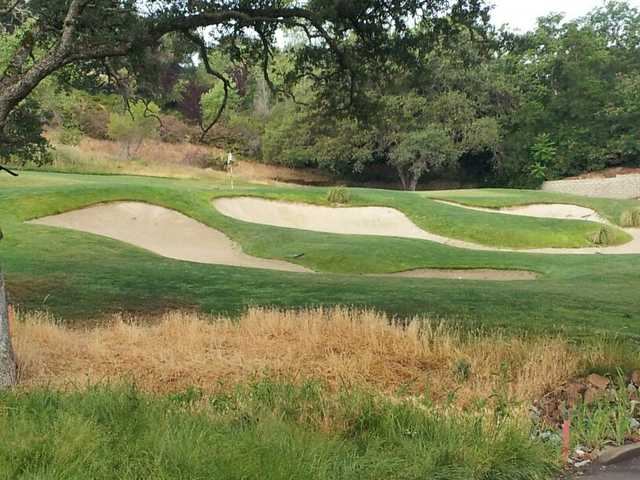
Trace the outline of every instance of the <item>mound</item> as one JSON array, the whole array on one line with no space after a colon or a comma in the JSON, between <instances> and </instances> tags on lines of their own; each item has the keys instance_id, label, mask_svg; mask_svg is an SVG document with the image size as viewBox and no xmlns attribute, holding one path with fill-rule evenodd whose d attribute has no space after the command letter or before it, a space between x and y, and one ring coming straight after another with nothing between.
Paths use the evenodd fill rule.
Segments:
<instances>
[{"instance_id":1,"label":"mound","mask_svg":"<svg viewBox=\"0 0 640 480\"><path fill-rule=\"evenodd\" d=\"M297 272L310 272L309 270L289 262L252 257L242 252L239 246L222 233L173 210L140 202L114 202L107 204L102 204L58 215L46 217L30 222L35 224L66 228L100 235L126 242L166 257L193 262Z\"/></svg>"}]
</instances>

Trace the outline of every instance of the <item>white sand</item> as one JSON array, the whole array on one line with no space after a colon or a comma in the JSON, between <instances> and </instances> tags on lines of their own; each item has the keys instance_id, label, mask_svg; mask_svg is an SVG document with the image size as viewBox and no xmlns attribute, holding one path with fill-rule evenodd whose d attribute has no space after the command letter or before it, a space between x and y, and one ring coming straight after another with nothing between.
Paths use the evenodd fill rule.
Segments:
<instances>
[{"instance_id":1,"label":"white sand","mask_svg":"<svg viewBox=\"0 0 640 480\"><path fill-rule=\"evenodd\" d=\"M224 234L178 212L161 207L139 202L114 202L106 204L101 204L57 215L42 218L28 223L65 228L92 233L123 241L166 257L193 262L298 272L309 272L309 270L289 262L252 257L242 252L241 248Z\"/></svg>"},{"instance_id":2,"label":"white sand","mask_svg":"<svg viewBox=\"0 0 640 480\"><path fill-rule=\"evenodd\" d=\"M337 208L307 204L276 201L250 197L231 197L214 200L214 206L220 213L238 220L253 223L310 231L351 235L368 235L423 239L430 240L432 236L415 225L411 220L398 210L384 207L359 207Z\"/></svg>"},{"instance_id":3,"label":"white sand","mask_svg":"<svg viewBox=\"0 0 640 480\"><path fill-rule=\"evenodd\" d=\"M521 206L507 207L496 209L468 206L451 202L439 200L434 200L440 203L472 210L496 213L543 218L568 219L590 221L601 223L607 223L609 222L593 210L588 208L575 205L565 204L533 204Z\"/></svg>"},{"instance_id":4,"label":"white sand","mask_svg":"<svg viewBox=\"0 0 640 480\"><path fill-rule=\"evenodd\" d=\"M623 229L633 237L632 241L623 245L607 247L518 249L496 248L456 239L449 238L422 230L402 213L394 209L382 207L330 207L270 200L251 197L230 197L217 199L213 203L216 209L226 216L245 222L311 231L342 234L387 236L427 240L454 247L473 250L557 254L640 254L640 229ZM591 209L571 205L555 204L544 204L510 208L501 210L470 207L449 203L459 208L466 208L500 214L523 215L548 218L577 219L607 223L604 219Z\"/></svg>"},{"instance_id":5,"label":"white sand","mask_svg":"<svg viewBox=\"0 0 640 480\"><path fill-rule=\"evenodd\" d=\"M417 269L409 271L386 275L385 276L412 278L456 279L460 280L493 281L517 281L534 280L538 278L538 274L530 271L508 270L484 269L469 269L465 270L447 269Z\"/></svg>"}]
</instances>

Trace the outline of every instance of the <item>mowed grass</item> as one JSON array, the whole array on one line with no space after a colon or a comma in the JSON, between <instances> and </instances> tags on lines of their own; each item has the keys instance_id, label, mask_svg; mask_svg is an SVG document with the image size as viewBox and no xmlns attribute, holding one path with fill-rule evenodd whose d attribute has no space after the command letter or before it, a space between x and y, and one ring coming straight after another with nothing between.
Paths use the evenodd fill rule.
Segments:
<instances>
[{"instance_id":1,"label":"mowed grass","mask_svg":"<svg viewBox=\"0 0 640 480\"><path fill-rule=\"evenodd\" d=\"M607 331L637 336L639 315L640 256L552 256L517 253L467 251L419 240L324 234L243 223L220 215L210 204L214 197L231 195L253 195L292 201L325 203L327 189L253 185L240 182L233 191L223 182L161 179L144 177L70 175L27 172L17 179L0 177L0 222L6 237L0 244L0 253L13 301L29 309L48 309L70 321L81 321L119 310L143 313L181 308L236 314L251 306L304 307L322 305L344 305L367 306L403 316L418 313L472 323L523 330L568 331L573 335ZM197 264L170 260L112 240L79 232L24 224L25 220L111 200L138 200L173 208L226 233L252 255L295 261L322 274L298 274ZM356 189L352 191L353 204L389 206L400 209L428 231L455 236L484 234L485 239L509 238L509 242L531 242L536 246L540 232L527 222L540 222L548 227L547 241L557 242L562 237L578 243L598 225L587 222L534 219L470 211L446 205L409 193ZM533 270L544 275L537 281L513 283L368 277L362 274L395 272L418 268L492 268ZM618 202L610 201L608 208L614 210ZM537 192L522 192L527 196L535 196ZM527 232L528 240L517 232Z\"/></svg>"}]
</instances>

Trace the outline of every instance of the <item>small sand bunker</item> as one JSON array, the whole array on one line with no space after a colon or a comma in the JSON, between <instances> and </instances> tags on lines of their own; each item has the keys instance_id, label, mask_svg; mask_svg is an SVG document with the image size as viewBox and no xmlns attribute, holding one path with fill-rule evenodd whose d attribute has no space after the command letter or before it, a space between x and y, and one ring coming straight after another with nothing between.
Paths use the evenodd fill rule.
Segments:
<instances>
[{"instance_id":1,"label":"small sand bunker","mask_svg":"<svg viewBox=\"0 0 640 480\"><path fill-rule=\"evenodd\" d=\"M579 220L590 221L601 223L607 223L609 222L593 210L588 208L575 205L565 204L533 204L520 206L506 207L498 209L474 207L446 201L436 200L437 202L472 210L513 215L547 218Z\"/></svg>"},{"instance_id":2,"label":"small sand bunker","mask_svg":"<svg viewBox=\"0 0 640 480\"><path fill-rule=\"evenodd\" d=\"M45 217L28 223L66 228L100 235L126 242L169 258L203 263L297 272L309 272L309 270L295 264L283 261L257 258L244 254L239 246L222 233L173 210L140 202L115 202L106 204L101 204L57 215Z\"/></svg>"},{"instance_id":3,"label":"small sand bunker","mask_svg":"<svg viewBox=\"0 0 640 480\"><path fill-rule=\"evenodd\" d=\"M337 234L387 236L430 240L432 236L415 225L411 220L398 210L382 207L358 207L338 208L299 203L276 201L250 197L228 197L214 200L213 204L219 212L229 217L246 222L295 229Z\"/></svg>"},{"instance_id":4,"label":"small sand bunker","mask_svg":"<svg viewBox=\"0 0 640 480\"><path fill-rule=\"evenodd\" d=\"M409 278L453 279L460 280L493 281L520 281L535 280L540 276L536 273L531 271L511 270L481 269L456 270L458 269L418 269L407 271L385 276L391 276Z\"/></svg>"}]
</instances>

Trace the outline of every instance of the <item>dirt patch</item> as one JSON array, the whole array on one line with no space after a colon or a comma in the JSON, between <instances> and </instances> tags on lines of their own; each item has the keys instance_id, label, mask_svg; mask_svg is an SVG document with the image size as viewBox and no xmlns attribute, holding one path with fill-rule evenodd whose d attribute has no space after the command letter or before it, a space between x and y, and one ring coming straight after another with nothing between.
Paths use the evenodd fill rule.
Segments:
<instances>
[{"instance_id":1,"label":"dirt patch","mask_svg":"<svg viewBox=\"0 0 640 480\"><path fill-rule=\"evenodd\" d=\"M66 228L100 235L129 243L166 257L194 262L296 272L309 272L309 270L295 264L283 261L258 258L245 254L238 245L221 232L211 228L178 212L161 207L139 202L115 202L106 204L101 204L57 215L46 217L29 222L33 224Z\"/></svg>"},{"instance_id":2,"label":"dirt patch","mask_svg":"<svg viewBox=\"0 0 640 480\"><path fill-rule=\"evenodd\" d=\"M485 269L467 269L463 270L457 269L417 269L388 275L392 277L417 278L447 279L464 280L493 281L519 281L536 280L540 275L532 271L509 270Z\"/></svg>"}]
</instances>

